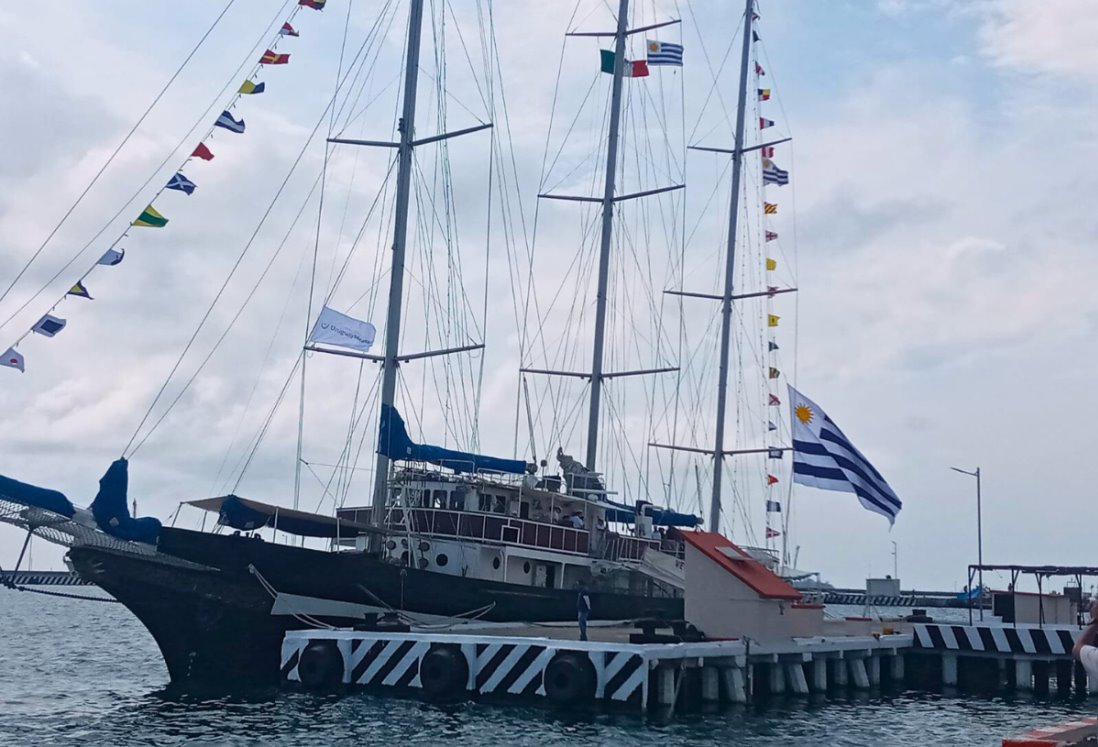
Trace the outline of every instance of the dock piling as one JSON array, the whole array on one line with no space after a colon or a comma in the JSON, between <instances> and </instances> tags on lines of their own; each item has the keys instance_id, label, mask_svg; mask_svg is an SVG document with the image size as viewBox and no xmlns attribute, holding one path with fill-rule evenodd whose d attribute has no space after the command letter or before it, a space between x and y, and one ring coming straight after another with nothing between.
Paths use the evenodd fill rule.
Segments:
<instances>
[{"instance_id":1,"label":"dock piling","mask_svg":"<svg viewBox=\"0 0 1098 747\"><path fill-rule=\"evenodd\" d=\"M703 666L701 669L701 697L703 702L710 703L716 703L720 701L720 672L715 666Z\"/></svg>"},{"instance_id":2,"label":"dock piling","mask_svg":"<svg viewBox=\"0 0 1098 747\"><path fill-rule=\"evenodd\" d=\"M1025 658L1018 658L1014 660L1015 670L1015 686L1019 691L1028 692L1034 690L1033 670L1032 661Z\"/></svg>"},{"instance_id":3,"label":"dock piling","mask_svg":"<svg viewBox=\"0 0 1098 747\"><path fill-rule=\"evenodd\" d=\"M905 677L905 664L904 655L898 651L891 656L891 679L893 684L903 684Z\"/></svg>"},{"instance_id":4,"label":"dock piling","mask_svg":"<svg viewBox=\"0 0 1098 747\"><path fill-rule=\"evenodd\" d=\"M828 687L827 668L827 658L816 657L811 664L813 673L813 690L817 692L826 692Z\"/></svg>"},{"instance_id":5,"label":"dock piling","mask_svg":"<svg viewBox=\"0 0 1098 747\"><path fill-rule=\"evenodd\" d=\"M946 653L942 657L942 685L948 687L956 687L959 681L958 668L958 655Z\"/></svg>"},{"instance_id":6,"label":"dock piling","mask_svg":"<svg viewBox=\"0 0 1098 747\"><path fill-rule=\"evenodd\" d=\"M860 657L848 659L849 664L850 676L856 689L869 689L870 683L864 659Z\"/></svg>"},{"instance_id":7,"label":"dock piling","mask_svg":"<svg viewBox=\"0 0 1098 747\"><path fill-rule=\"evenodd\" d=\"M747 702L747 694L745 683L744 670L739 667L728 667L721 670L725 684L728 700L733 703L743 704Z\"/></svg>"},{"instance_id":8,"label":"dock piling","mask_svg":"<svg viewBox=\"0 0 1098 747\"><path fill-rule=\"evenodd\" d=\"M881 664L879 656L871 655L866 662L869 685L873 687L879 687L881 682Z\"/></svg>"},{"instance_id":9,"label":"dock piling","mask_svg":"<svg viewBox=\"0 0 1098 747\"><path fill-rule=\"evenodd\" d=\"M798 695L807 695L809 691L803 664L798 661L794 661L785 663L788 685L791 692Z\"/></svg>"},{"instance_id":10,"label":"dock piling","mask_svg":"<svg viewBox=\"0 0 1098 747\"><path fill-rule=\"evenodd\" d=\"M829 660L828 663L832 671L832 680L837 687L844 688L848 686L847 665L846 660L841 657Z\"/></svg>"}]
</instances>

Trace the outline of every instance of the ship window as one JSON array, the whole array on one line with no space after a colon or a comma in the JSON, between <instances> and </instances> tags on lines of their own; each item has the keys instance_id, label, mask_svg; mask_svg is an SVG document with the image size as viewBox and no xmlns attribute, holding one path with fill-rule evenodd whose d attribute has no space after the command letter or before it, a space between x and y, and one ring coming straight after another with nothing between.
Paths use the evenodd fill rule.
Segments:
<instances>
[{"instance_id":1,"label":"ship window","mask_svg":"<svg viewBox=\"0 0 1098 747\"><path fill-rule=\"evenodd\" d=\"M448 563L448 555L440 553L436 557L436 565L440 567L445 567Z\"/></svg>"},{"instance_id":2,"label":"ship window","mask_svg":"<svg viewBox=\"0 0 1098 747\"><path fill-rule=\"evenodd\" d=\"M523 563L523 573L525 574L529 574L531 569L530 563L528 561Z\"/></svg>"},{"instance_id":3,"label":"ship window","mask_svg":"<svg viewBox=\"0 0 1098 747\"><path fill-rule=\"evenodd\" d=\"M494 557L492 563L493 569L497 570L500 568L501 562L500 558L497 556L498 557Z\"/></svg>"}]
</instances>

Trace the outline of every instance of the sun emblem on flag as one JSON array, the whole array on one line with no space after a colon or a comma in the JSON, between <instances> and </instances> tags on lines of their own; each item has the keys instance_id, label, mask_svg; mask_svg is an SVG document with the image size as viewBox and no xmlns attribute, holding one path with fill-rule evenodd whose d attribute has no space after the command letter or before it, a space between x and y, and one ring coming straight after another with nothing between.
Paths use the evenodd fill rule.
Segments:
<instances>
[{"instance_id":1,"label":"sun emblem on flag","mask_svg":"<svg viewBox=\"0 0 1098 747\"><path fill-rule=\"evenodd\" d=\"M659 52L659 43L655 41L650 41L648 47L651 52Z\"/></svg>"},{"instance_id":2,"label":"sun emblem on flag","mask_svg":"<svg viewBox=\"0 0 1098 747\"><path fill-rule=\"evenodd\" d=\"M813 411L806 405L802 403L796 406L794 410L794 414L802 423L807 424L813 419Z\"/></svg>"}]
</instances>

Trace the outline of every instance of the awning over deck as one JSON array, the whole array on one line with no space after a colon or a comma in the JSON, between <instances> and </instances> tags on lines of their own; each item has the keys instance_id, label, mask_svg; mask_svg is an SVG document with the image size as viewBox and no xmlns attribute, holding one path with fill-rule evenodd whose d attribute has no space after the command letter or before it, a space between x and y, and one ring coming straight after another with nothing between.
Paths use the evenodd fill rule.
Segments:
<instances>
[{"instance_id":1,"label":"awning over deck","mask_svg":"<svg viewBox=\"0 0 1098 747\"><path fill-rule=\"evenodd\" d=\"M218 523L235 529L250 531L268 527L300 536L328 538L349 538L364 533L375 533L381 531L369 525L263 503L233 495L187 501L183 503L208 511L218 513Z\"/></svg>"}]
</instances>

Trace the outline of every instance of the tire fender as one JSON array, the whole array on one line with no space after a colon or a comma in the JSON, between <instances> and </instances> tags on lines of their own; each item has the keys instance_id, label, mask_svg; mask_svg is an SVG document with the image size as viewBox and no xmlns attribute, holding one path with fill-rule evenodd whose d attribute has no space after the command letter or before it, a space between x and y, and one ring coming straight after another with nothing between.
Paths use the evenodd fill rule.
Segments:
<instances>
[{"instance_id":1,"label":"tire fender","mask_svg":"<svg viewBox=\"0 0 1098 747\"><path fill-rule=\"evenodd\" d=\"M460 647L454 644L440 644L432 646L419 662L419 675L421 688L428 697L434 699L456 698L466 692L469 675L469 664Z\"/></svg>"},{"instance_id":2,"label":"tire fender","mask_svg":"<svg viewBox=\"0 0 1098 747\"><path fill-rule=\"evenodd\" d=\"M588 656L581 652L566 651L556 654L549 663L544 672L544 687L547 697L553 704L570 705L594 700L597 682L594 668Z\"/></svg>"},{"instance_id":3,"label":"tire fender","mask_svg":"<svg viewBox=\"0 0 1098 747\"><path fill-rule=\"evenodd\" d=\"M298 665L298 675L302 686L309 691L329 691L339 688L342 684L344 669L343 658L335 641L329 640L321 640L308 643L301 654Z\"/></svg>"}]
</instances>

